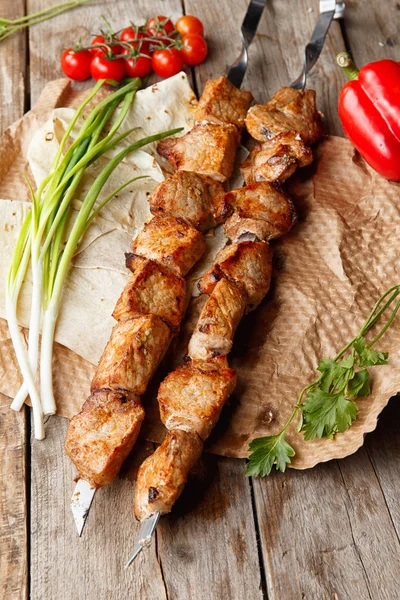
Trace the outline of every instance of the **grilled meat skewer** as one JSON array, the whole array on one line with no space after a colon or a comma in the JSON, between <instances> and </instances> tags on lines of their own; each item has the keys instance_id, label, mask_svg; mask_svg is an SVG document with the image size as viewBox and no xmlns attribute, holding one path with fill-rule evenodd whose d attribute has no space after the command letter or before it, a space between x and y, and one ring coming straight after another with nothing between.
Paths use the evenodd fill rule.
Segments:
<instances>
[{"instance_id":1,"label":"grilled meat skewer","mask_svg":"<svg viewBox=\"0 0 400 600\"><path fill-rule=\"evenodd\" d=\"M232 172L236 149L239 142L239 128L233 125L220 125L204 122L182 138L170 140L169 154L178 163L178 150L183 153L182 166L178 173L168 178L157 187L150 201L151 212L155 215L134 240L131 253L126 256L127 266L133 273L116 305L113 315L117 321L94 376L91 388L92 393L79 414L71 419L66 440L66 451L83 478L94 488L111 483L136 441L144 415L139 398L145 391L149 381L165 353L174 334L178 332L185 305L185 282L183 278L201 256L205 247L202 233L216 224L216 215L221 212L219 205L224 195L221 183ZM207 153L207 160L203 161L203 171L190 172L194 165L194 139L202 140ZM240 115L242 125L252 95L242 92L238 95L247 95L247 104L241 102ZM210 101L215 102L215 95L210 94Z\"/></svg>"},{"instance_id":2,"label":"grilled meat skewer","mask_svg":"<svg viewBox=\"0 0 400 600\"><path fill-rule=\"evenodd\" d=\"M158 395L161 419L169 430L163 443L141 466L138 473L135 495L134 510L137 519L142 520L169 512L183 488L186 478L198 455L198 448L189 450L186 443L182 447L176 433L180 430L195 435L204 442L212 430L227 399L234 388L235 380L234 371L228 368L226 355L231 349L235 329L242 315L257 307L269 290L272 268L272 252L266 240L275 238L289 231L296 219L296 212L290 199L276 186L264 180L283 181L299 166L304 166L312 161L312 154L307 145L313 143L322 134L320 114L316 112L314 92L300 92L283 87L266 106L250 108L245 123L249 131L266 145L253 152L243 167L248 185L225 195L220 207L220 218L225 221L224 230L231 242L217 256L214 264L203 276L199 283L200 291L209 295L188 345L188 362L167 376L160 386ZM170 471L179 468L178 485L174 485L170 476L166 485L165 457L173 455L175 462ZM263 169L253 163L260 152L264 153Z\"/></svg>"},{"instance_id":3,"label":"grilled meat skewer","mask_svg":"<svg viewBox=\"0 0 400 600\"><path fill-rule=\"evenodd\" d=\"M180 457L179 443L170 435L178 430L197 435L203 442L208 438L227 400L234 389L236 381L236 372L228 367L226 354L231 348L235 328L244 312L255 308L267 292L270 284L272 251L267 243L259 241L228 245L216 258L216 263L205 275L199 284L210 293L189 343L188 362L168 375L161 384L158 393L161 420L170 431L163 443L141 466L138 472L135 494L134 510L136 518L142 520L157 512L163 514L170 511L183 486L194 459L185 463L186 471L180 470L179 489L170 484L166 490L164 469L156 469L157 464L174 449L174 455Z\"/></svg>"}]
</instances>

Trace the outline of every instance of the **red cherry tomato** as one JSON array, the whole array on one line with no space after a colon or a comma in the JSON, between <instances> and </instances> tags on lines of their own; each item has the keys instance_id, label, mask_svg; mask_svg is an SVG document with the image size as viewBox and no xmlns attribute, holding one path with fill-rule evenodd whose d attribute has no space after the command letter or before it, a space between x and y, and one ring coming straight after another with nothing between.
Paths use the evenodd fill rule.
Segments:
<instances>
[{"instance_id":1,"label":"red cherry tomato","mask_svg":"<svg viewBox=\"0 0 400 600\"><path fill-rule=\"evenodd\" d=\"M183 56L184 60L186 64L192 66L197 65L204 61L207 55L208 51L208 47L206 42L202 36L195 34L187 34L182 39L182 45L181 52Z\"/></svg>"},{"instance_id":2,"label":"red cherry tomato","mask_svg":"<svg viewBox=\"0 0 400 600\"><path fill-rule=\"evenodd\" d=\"M176 23L176 28L179 33L183 36L190 34L196 34L204 37L204 28L202 22L197 17L189 15L185 15L180 17Z\"/></svg>"},{"instance_id":3,"label":"red cherry tomato","mask_svg":"<svg viewBox=\"0 0 400 600\"><path fill-rule=\"evenodd\" d=\"M167 48L154 51L152 58L152 68L156 74L163 78L168 78L180 72L184 66L184 61L181 52L175 48Z\"/></svg>"},{"instance_id":4,"label":"red cherry tomato","mask_svg":"<svg viewBox=\"0 0 400 600\"><path fill-rule=\"evenodd\" d=\"M126 42L130 42L130 45L135 48L139 48L139 43L141 39L148 37L146 33L136 31L133 27L128 27L121 32L120 36L120 40ZM140 43L140 52L144 54L149 54L149 42L145 41Z\"/></svg>"},{"instance_id":5,"label":"red cherry tomato","mask_svg":"<svg viewBox=\"0 0 400 600\"><path fill-rule=\"evenodd\" d=\"M70 78L77 81L82 81L87 79L91 76L90 68L92 57L91 53L87 50L75 52L71 49L66 49L63 53L61 59L61 66L64 73Z\"/></svg>"},{"instance_id":6,"label":"red cherry tomato","mask_svg":"<svg viewBox=\"0 0 400 600\"><path fill-rule=\"evenodd\" d=\"M103 79L110 79L119 82L124 77L125 71L124 59L109 59L105 57L99 56L93 56L90 66L90 73L92 77L96 80Z\"/></svg>"},{"instance_id":7,"label":"red cherry tomato","mask_svg":"<svg viewBox=\"0 0 400 600\"><path fill-rule=\"evenodd\" d=\"M152 67L152 61L150 56L133 56L128 48L123 53L128 57L124 60L125 70L125 75L132 78L135 77L143 77L147 76L150 72Z\"/></svg>"},{"instance_id":8,"label":"red cherry tomato","mask_svg":"<svg viewBox=\"0 0 400 600\"><path fill-rule=\"evenodd\" d=\"M94 38L91 43L92 45L103 44L108 45L110 42L115 43L115 39L105 39L103 35L99 35ZM93 56L99 56L104 57L108 52L108 47L103 47L105 48L94 48L90 50ZM112 54L117 55L122 53L123 48L118 45L108 46L111 50Z\"/></svg>"},{"instance_id":9,"label":"red cherry tomato","mask_svg":"<svg viewBox=\"0 0 400 600\"><path fill-rule=\"evenodd\" d=\"M164 16L160 15L152 18L148 21L146 27L148 32L151 37L168 37L173 32L175 28L172 21L168 18Z\"/></svg>"}]
</instances>

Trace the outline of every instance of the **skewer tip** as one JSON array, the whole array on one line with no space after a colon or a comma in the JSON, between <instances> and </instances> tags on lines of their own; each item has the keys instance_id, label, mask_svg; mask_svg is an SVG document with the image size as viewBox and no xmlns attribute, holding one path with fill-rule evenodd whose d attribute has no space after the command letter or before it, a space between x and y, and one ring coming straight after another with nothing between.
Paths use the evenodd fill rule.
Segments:
<instances>
[{"instance_id":1,"label":"skewer tip","mask_svg":"<svg viewBox=\"0 0 400 600\"><path fill-rule=\"evenodd\" d=\"M71 508L77 529L78 535L81 536L90 508L96 489L90 486L90 485L85 479L79 479L77 483L71 499Z\"/></svg>"},{"instance_id":2,"label":"skewer tip","mask_svg":"<svg viewBox=\"0 0 400 600\"><path fill-rule=\"evenodd\" d=\"M152 515L141 523L139 533L133 550L125 567L128 568L143 549L143 548L151 544L152 537L155 532L157 524L161 515L159 510Z\"/></svg>"}]
</instances>

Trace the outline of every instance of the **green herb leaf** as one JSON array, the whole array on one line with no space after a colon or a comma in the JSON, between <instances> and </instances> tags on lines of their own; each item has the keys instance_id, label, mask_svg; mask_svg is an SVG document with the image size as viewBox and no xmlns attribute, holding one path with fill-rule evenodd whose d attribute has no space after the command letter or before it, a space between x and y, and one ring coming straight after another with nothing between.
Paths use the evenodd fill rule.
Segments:
<instances>
[{"instance_id":1,"label":"green herb leaf","mask_svg":"<svg viewBox=\"0 0 400 600\"><path fill-rule=\"evenodd\" d=\"M357 357L357 362L358 366L363 367L371 366L382 365L388 364L388 353L373 350L367 347L366 341L364 337L359 337L354 340L353 344Z\"/></svg>"},{"instance_id":2,"label":"green herb leaf","mask_svg":"<svg viewBox=\"0 0 400 600\"><path fill-rule=\"evenodd\" d=\"M368 396L370 392L369 374L367 369L362 369L354 374L353 378L347 384L345 396L348 398L357 397L357 396L361 397Z\"/></svg>"},{"instance_id":3,"label":"green herb leaf","mask_svg":"<svg viewBox=\"0 0 400 600\"><path fill-rule=\"evenodd\" d=\"M347 399L341 394L334 394L328 393L320 389L315 389L310 391L302 407L304 421L303 430L305 440L311 440L316 438L331 437L336 433L346 431L356 417L358 409L356 403L352 400Z\"/></svg>"},{"instance_id":4,"label":"green herb leaf","mask_svg":"<svg viewBox=\"0 0 400 600\"><path fill-rule=\"evenodd\" d=\"M273 436L267 436L254 439L249 446L251 453L249 457L249 461L246 466L246 476L264 476L269 475L274 464L276 464L276 470L285 471L287 465L292 461L289 459L295 455L295 451L285 439L283 430L280 434Z\"/></svg>"},{"instance_id":5,"label":"green herb leaf","mask_svg":"<svg viewBox=\"0 0 400 600\"><path fill-rule=\"evenodd\" d=\"M333 391L345 385L345 382L352 378L354 374L353 366L354 366L354 356L350 356L340 362L337 362L331 359L324 359L318 364L318 369L322 374L318 387L324 391L327 392Z\"/></svg>"}]
</instances>

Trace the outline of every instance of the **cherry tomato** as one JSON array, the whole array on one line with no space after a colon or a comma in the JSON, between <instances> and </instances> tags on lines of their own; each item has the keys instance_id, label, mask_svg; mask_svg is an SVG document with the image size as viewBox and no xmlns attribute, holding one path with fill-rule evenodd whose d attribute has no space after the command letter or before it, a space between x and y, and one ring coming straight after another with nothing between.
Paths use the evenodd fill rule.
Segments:
<instances>
[{"instance_id":1,"label":"cherry tomato","mask_svg":"<svg viewBox=\"0 0 400 600\"><path fill-rule=\"evenodd\" d=\"M189 15L185 15L178 19L176 24L176 28L181 35L184 36L190 34L196 34L204 37L204 28L202 22L197 17Z\"/></svg>"},{"instance_id":2,"label":"cherry tomato","mask_svg":"<svg viewBox=\"0 0 400 600\"><path fill-rule=\"evenodd\" d=\"M93 57L90 66L90 73L92 77L96 80L103 79L110 79L119 82L124 77L125 71L124 59L109 59L98 55Z\"/></svg>"},{"instance_id":3,"label":"cherry tomato","mask_svg":"<svg viewBox=\"0 0 400 600\"><path fill-rule=\"evenodd\" d=\"M152 67L152 61L150 56L133 56L128 48L123 53L128 57L124 60L125 70L125 75L132 78L135 77L143 77L147 76L150 72Z\"/></svg>"},{"instance_id":4,"label":"cherry tomato","mask_svg":"<svg viewBox=\"0 0 400 600\"><path fill-rule=\"evenodd\" d=\"M170 77L180 72L184 66L184 61L181 52L175 48L168 48L155 51L152 56L152 67L155 73L161 77L166 78Z\"/></svg>"},{"instance_id":5,"label":"cherry tomato","mask_svg":"<svg viewBox=\"0 0 400 600\"><path fill-rule=\"evenodd\" d=\"M91 53L87 50L75 52L71 49L66 49L63 53L61 59L61 66L64 73L70 78L77 81L82 81L87 79L91 76L90 68L92 57Z\"/></svg>"},{"instance_id":6,"label":"cherry tomato","mask_svg":"<svg viewBox=\"0 0 400 600\"><path fill-rule=\"evenodd\" d=\"M160 15L152 18L148 21L146 26L148 32L151 37L168 37L173 32L175 28L171 20L164 16Z\"/></svg>"},{"instance_id":7,"label":"cherry tomato","mask_svg":"<svg viewBox=\"0 0 400 600\"><path fill-rule=\"evenodd\" d=\"M130 44L134 48L139 48L139 41L143 38L148 37L146 33L136 31L133 27L128 27L121 32L120 36L120 40L126 42L135 42ZM144 54L149 54L149 48L150 44L146 41L144 42L142 41L140 45L140 52Z\"/></svg>"},{"instance_id":8,"label":"cherry tomato","mask_svg":"<svg viewBox=\"0 0 400 600\"><path fill-rule=\"evenodd\" d=\"M197 65L204 61L207 55L208 51L208 47L206 42L202 36L195 34L187 34L182 39L182 45L181 52L183 56L184 60L186 64L192 66Z\"/></svg>"},{"instance_id":9,"label":"cherry tomato","mask_svg":"<svg viewBox=\"0 0 400 600\"><path fill-rule=\"evenodd\" d=\"M105 39L103 35L99 35L94 38L91 43L92 45L101 44L107 44L111 42L115 43L115 40L110 37L110 39ZM108 54L108 50L105 46L104 48L94 48L90 50L93 56L99 56L103 57ZM118 45L109 46L111 50L112 54L117 55L122 53L123 48Z\"/></svg>"}]
</instances>

